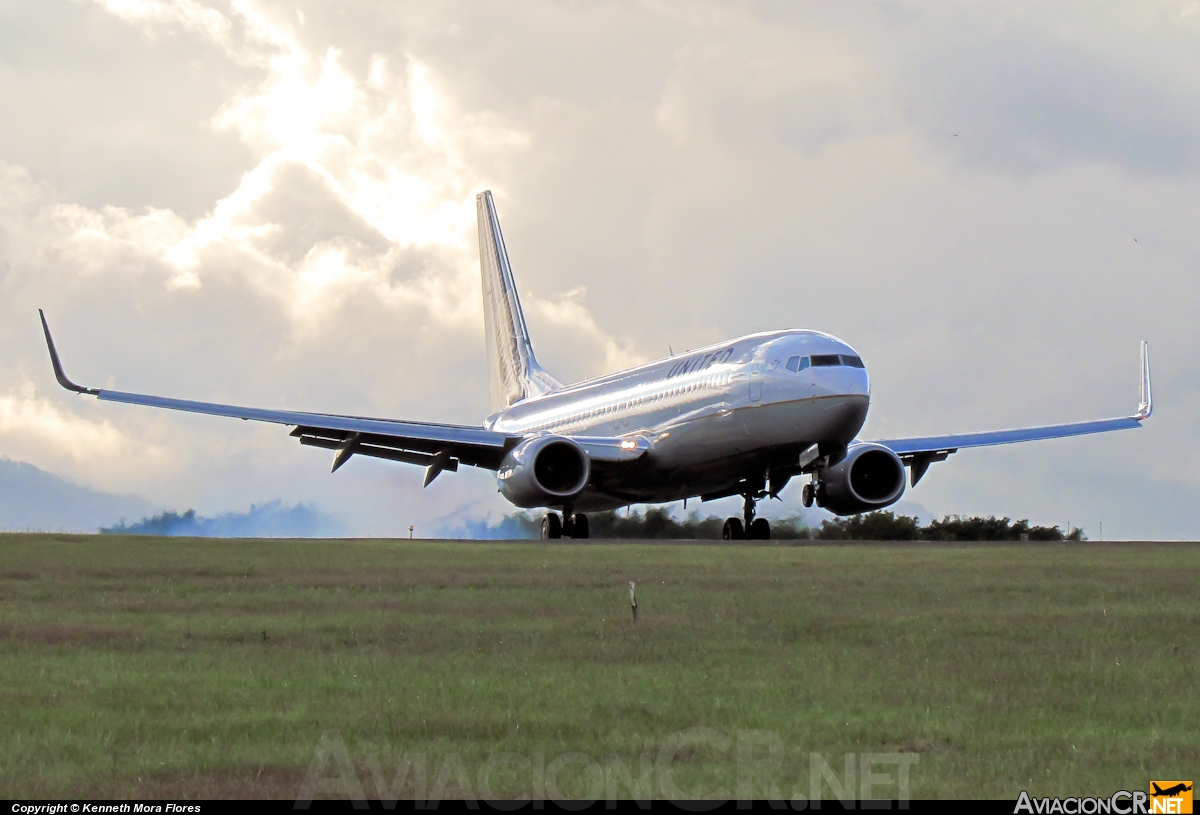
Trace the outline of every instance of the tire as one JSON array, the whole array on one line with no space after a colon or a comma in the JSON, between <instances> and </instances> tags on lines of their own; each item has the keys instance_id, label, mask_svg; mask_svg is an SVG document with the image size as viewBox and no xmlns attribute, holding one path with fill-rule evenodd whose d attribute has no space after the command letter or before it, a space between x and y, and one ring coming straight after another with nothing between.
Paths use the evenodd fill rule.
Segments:
<instances>
[{"instance_id":1,"label":"tire","mask_svg":"<svg viewBox=\"0 0 1200 815\"><path fill-rule=\"evenodd\" d=\"M757 518L752 523L746 538L757 540L770 540L771 538L769 522L764 518Z\"/></svg>"},{"instance_id":2,"label":"tire","mask_svg":"<svg viewBox=\"0 0 1200 815\"><path fill-rule=\"evenodd\" d=\"M541 527L541 538L545 540L561 538L562 532L562 526L559 516L555 513L548 513L543 519Z\"/></svg>"},{"instance_id":3,"label":"tire","mask_svg":"<svg viewBox=\"0 0 1200 815\"><path fill-rule=\"evenodd\" d=\"M723 527L722 538L725 540L740 540L745 538L745 535L741 519L731 517L727 519Z\"/></svg>"},{"instance_id":4,"label":"tire","mask_svg":"<svg viewBox=\"0 0 1200 815\"><path fill-rule=\"evenodd\" d=\"M812 507L814 500L814 492L813 485L810 483L803 486L802 495L802 505L806 508Z\"/></svg>"},{"instance_id":5,"label":"tire","mask_svg":"<svg viewBox=\"0 0 1200 815\"><path fill-rule=\"evenodd\" d=\"M571 532L571 537L575 539L589 539L589 525L587 516L581 513L576 513L573 517Z\"/></svg>"}]
</instances>

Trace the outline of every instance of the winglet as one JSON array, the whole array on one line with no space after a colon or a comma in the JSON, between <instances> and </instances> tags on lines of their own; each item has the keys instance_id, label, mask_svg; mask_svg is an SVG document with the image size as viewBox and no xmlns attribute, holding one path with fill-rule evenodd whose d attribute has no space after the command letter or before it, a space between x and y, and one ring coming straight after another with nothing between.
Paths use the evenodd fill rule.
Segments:
<instances>
[{"instance_id":1,"label":"winglet","mask_svg":"<svg viewBox=\"0 0 1200 815\"><path fill-rule=\"evenodd\" d=\"M54 371L57 381L64 388L79 393L98 395L99 390L83 387L74 383L66 376L56 349L43 311L38 309Z\"/></svg>"},{"instance_id":2,"label":"winglet","mask_svg":"<svg viewBox=\"0 0 1200 815\"><path fill-rule=\"evenodd\" d=\"M1139 409L1136 414L1136 419L1143 420L1151 416L1153 409L1150 368L1148 353L1148 343L1143 340L1141 344L1141 353L1142 371Z\"/></svg>"}]
</instances>

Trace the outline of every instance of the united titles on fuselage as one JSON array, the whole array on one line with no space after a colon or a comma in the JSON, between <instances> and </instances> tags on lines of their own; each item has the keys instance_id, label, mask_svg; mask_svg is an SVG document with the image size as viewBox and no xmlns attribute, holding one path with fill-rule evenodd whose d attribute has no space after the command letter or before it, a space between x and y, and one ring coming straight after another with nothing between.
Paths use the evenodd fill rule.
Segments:
<instances>
[{"instance_id":1,"label":"united titles on fuselage","mask_svg":"<svg viewBox=\"0 0 1200 815\"><path fill-rule=\"evenodd\" d=\"M670 378L680 375L706 369L715 364L727 362L734 352L735 347L731 346L723 350L689 358L678 363L669 370L666 378Z\"/></svg>"}]
</instances>

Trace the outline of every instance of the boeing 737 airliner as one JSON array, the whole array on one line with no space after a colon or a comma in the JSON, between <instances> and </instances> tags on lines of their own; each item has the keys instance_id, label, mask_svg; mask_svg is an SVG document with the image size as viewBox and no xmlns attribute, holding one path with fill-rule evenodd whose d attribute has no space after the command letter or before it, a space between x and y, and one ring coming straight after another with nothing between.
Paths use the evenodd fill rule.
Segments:
<instances>
[{"instance_id":1,"label":"boeing 737 airliner","mask_svg":"<svg viewBox=\"0 0 1200 815\"><path fill-rule=\"evenodd\" d=\"M700 497L703 501L738 495L744 497L744 516L725 521L725 539L769 539L769 523L755 514L758 500L778 496L793 477L806 476L801 501L843 515L880 509L900 500L908 481L914 488L930 466L960 449L1137 428L1152 412L1147 343L1141 345L1141 404L1133 416L1031 428L918 438L858 440L871 396L867 370L859 354L845 342L822 332L795 329L754 334L566 387L537 364L490 191L477 195L478 230L493 413L478 427L239 407L81 387L66 377L43 314L41 318L56 378L64 388L103 400L289 425L301 444L332 450L334 472L355 455L377 457L426 467L424 485L462 464L495 470L501 494L518 507L549 509L542 522L543 538L588 538L587 511Z\"/></svg>"}]
</instances>

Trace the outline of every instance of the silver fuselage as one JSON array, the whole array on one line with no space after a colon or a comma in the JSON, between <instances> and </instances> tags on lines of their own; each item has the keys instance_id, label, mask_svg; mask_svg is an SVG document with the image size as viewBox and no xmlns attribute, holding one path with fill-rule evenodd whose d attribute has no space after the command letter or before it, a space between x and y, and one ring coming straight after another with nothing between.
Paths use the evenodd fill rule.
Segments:
<instances>
[{"instance_id":1,"label":"silver fuselage","mask_svg":"<svg viewBox=\"0 0 1200 815\"><path fill-rule=\"evenodd\" d=\"M637 502L662 502L715 493L742 479L762 474L771 467L794 464L801 451L814 444L844 445L853 440L867 418L870 390L867 369L843 366L809 367L795 372L787 368L789 358L858 354L847 344L828 334L806 330L788 330L755 334L672 357L523 400L491 416L484 425L495 431L522 435L611 436L643 437L653 444L637 467L598 468L588 489L574 501L579 509L602 509Z\"/></svg>"}]
</instances>

